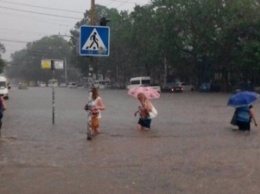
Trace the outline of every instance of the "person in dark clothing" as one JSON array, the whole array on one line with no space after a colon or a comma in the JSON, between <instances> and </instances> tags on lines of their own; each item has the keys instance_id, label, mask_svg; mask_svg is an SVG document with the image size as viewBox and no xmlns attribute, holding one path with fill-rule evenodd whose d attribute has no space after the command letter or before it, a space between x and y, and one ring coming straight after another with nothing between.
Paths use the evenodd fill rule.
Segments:
<instances>
[{"instance_id":1,"label":"person in dark clothing","mask_svg":"<svg viewBox=\"0 0 260 194\"><path fill-rule=\"evenodd\" d=\"M255 118L255 113L254 109L252 105L248 105L250 106L237 107L235 111L236 111L236 123L238 126L239 130L244 131L250 131L250 125L252 119L253 121L255 126L257 126L256 117Z\"/></svg>"},{"instance_id":2,"label":"person in dark clothing","mask_svg":"<svg viewBox=\"0 0 260 194\"><path fill-rule=\"evenodd\" d=\"M6 109L6 105L3 97L1 95L0 100L0 136L1 138L1 133L2 123L3 113Z\"/></svg>"}]
</instances>

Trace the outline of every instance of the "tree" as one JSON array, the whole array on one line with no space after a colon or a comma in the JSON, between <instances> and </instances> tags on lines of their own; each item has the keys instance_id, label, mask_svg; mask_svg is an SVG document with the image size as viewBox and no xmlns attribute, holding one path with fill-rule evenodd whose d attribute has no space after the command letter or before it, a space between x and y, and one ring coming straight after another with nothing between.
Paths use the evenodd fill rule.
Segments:
<instances>
[{"instance_id":1,"label":"tree","mask_svg":"<svg viewBox=\"0 0 260 194\"><path fill-rule=\"evenodd\" d=\"M8 69L8 76L15 78L19 78L26 81L43 81L47 82L48 80L52 78L52 72L49 70L45 70L41 69L41 60L46 59L53 59L64 60L65 58L69 65L71 51L70 47L67 41L62 38L58 36L54 35L55 36L44 37L37 41L27 44L26 48L20 51L16 52L12 55L12 61L10 66ZM58 70L55 73L55 77L60 81L64 81L64 71ZM72 69L71 72L76 71ZM71 69L70 65L68 68Z\"/></svg>"},{"instance_id":2,"label":"tree","mask_svg":"<svg viewBox=\"0 0 260 194\"><path fill-rule=\"evenodd\" d=\"M5 52L5 48L3 44L0 43L0 73L2 73L5 66L5 62L2 58L2 55L1 54Z\"/></svg>"},{"instance_id":3,"label":"tree","mask_svg":"<svg viewBox=\"0 0 260 194\"><path fill-rule=\"evenodd\" d=\"M105 17L112 21L107 24L110 28L110 56L101 58L93 57L85 57L79 56L79 29L81 25L90 25L91 12L87 10L81 20L76 23L74 28L71 32L70 46L73 63L80 71L83 76L88 76L89 65L93 66L95 74L101 74L105 77L109 77L112 81L124 83L131 77L143 75L149 75L154 79L161 82L167 69L170 78L178 78L187 82L192 82L198 85L203 82L218 81L223 87L225 91L231 81L237 82L241 80L249 80L260 83L260 79L258 75L260 70L259 58L260 42L260 5L258 0L210 0L152 0L151 3L143 6L136 6L132 12L122 11L120 12L115 9L109 9L104 6L95 5L95 24L98 25L100 18ZM21 53L17 53L16 60L23 67L19 73L24 72L29 63L40 63L23 57L23 50ZM39 44L38 47L29 46L26 50L33 51L41 49L43 45ZM26 69L27 77L32 74ZM34 72L39 71L30 66ZM46 44L50 44L47 40ZM49 54L46 50L45 54Z\"/></svg>"}]
</instances>

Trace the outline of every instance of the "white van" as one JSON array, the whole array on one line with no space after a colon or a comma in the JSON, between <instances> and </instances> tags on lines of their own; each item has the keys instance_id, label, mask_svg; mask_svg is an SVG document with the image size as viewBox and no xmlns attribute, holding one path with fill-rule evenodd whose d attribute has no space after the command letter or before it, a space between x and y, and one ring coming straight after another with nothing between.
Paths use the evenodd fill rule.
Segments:
<instances>
[{"instance_id":1,"label":"white van","mask_svg":"<svg viewBox=\"0 0 260 194\"><path fill-rule=\"evenodd\" d=\"M146 76L142 76L144 77L134 77L130 79L129 84L128 86L127 84L127 88L128 90L135 87L142 86L148 86L152 87L159 92L161 92L161 89L159 85L155 85L151 84L151 78Z\"/></svg>"},{"instance_id":2,"label":"white van","mask_svg":"<svg viewBox=\"0 0 260 194\"><path fill-rule=\"evenodd\" d=\"M8 86L7 79L5 77L1 76L0 77L0 95L4 97L4 99L8 99L9 97L9 89L10 87Z\"/></svg>"},{"instance_id":3,"label":"white van","mask_svg":"<svg viewBox=\"0 0 260 194\"><path fill-rule=\"evenodd\" d=\"M139 86L143 86L150 85L151 83L151 78L149 77L134 77L130 79L129 84L128 86L127 84L127 88L128 90L135 87Z\"/></svg>"}]
</instances>

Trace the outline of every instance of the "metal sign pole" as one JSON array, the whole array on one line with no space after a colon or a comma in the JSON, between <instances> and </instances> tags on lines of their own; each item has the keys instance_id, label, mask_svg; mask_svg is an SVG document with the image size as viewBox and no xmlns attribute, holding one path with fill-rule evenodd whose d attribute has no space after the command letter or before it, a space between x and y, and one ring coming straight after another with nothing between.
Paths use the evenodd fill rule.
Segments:
<instances>
[{"instance_id":1,"label":"metal sign pole","mask_svg":"<svg viewBox=\"0 0 260 194\"><path fill-rule=\"evenodd\" d=\"M92 89L94 85L93 76L93 68L90 63L89 65L89 69L88 84L88 94L89 98L88 101L88 105L91 105L92 101ZM87 133L87 140L91 140L92 138L93 131L92 126L92 115L91 106L89 106L88 120ZM94 20L95 12L95 0L91 0L91 21L90 19L91 25L94 25L95 23L95 18ZM90 59L92 63L94 61L92 57Z\"/></svg>"},{"instance_id":2,"label":"metal sign pole","mask_svg":"<svg viewBox=\"0 0 260 194\"><path fill-rule=\"evenodd\" d=\"M55 75L54 60L51 60L52 77L52 123L54 126L55 122L55 94L54 81Z\"/></svg>"},{"instance_id":3,"label":"metal sign pole","mask_svg":"<svg viewBox=\"0 0 260 194\"><path fill-rule=\"evenodd\" d=\"M92 138L93 131L92 126L92 112L91 110L92 106L91 108L92 102L92 90L94 86L93 71L93 69L91 65L89 65L89 69L88 86L88 103L89 109L88 118L87 135L87 140L91 140Z\"/></svg>"}]
</instances>

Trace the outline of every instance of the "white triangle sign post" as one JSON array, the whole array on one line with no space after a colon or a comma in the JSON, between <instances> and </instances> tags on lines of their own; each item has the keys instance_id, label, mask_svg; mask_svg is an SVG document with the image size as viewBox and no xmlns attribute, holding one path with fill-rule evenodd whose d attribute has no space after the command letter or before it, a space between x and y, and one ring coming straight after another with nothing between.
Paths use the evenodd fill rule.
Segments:
<instances>
[{"instance_id":1,"label":"white triangle sign post","mask_svg":"<svg viewBox=\"0 0 260 194\"><path fill-rule=\"evenodd\" d=\"M101 51L107 51L107 49L102 40L99 34L95 28L94 28L91 34L90 35L90 36L85 43L82 48L82 50L90 50L94 51L92 50Z\"/></svg>"},{"instance_id":2,"label":"white triangle sign post","mask_svg":"<svg viewBox=\"0 0 260 194\"><path fill-rule=\"evenodd\" d=\"M80 41L80 55L83 56L109 56L109 27L105 26L81 26Z\"/></svg>"}]
</instances>

